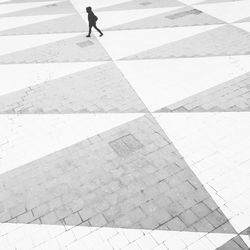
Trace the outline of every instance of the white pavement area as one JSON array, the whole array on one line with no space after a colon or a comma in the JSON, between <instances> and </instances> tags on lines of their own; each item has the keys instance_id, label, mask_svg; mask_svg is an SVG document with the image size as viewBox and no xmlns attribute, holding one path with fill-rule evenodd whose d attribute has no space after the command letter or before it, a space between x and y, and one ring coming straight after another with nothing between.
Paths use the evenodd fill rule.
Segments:
<instances>
[{"instance_id":1,"label":"white pavement area","mask_svg":"<svg viewBox=\"0 0 250 250\"><path fill-rule=\"evenodd\" d=\"M250 236L239 234L250 227L250 112L158 113L157 110L250 72L250 55L209 56L201 55L185 58L122 60L126 57L216 29L229 24L245 32L250 32L250 0L224 1L180 0L176 6L156 8L143 8L149 1L144 1L141 8L97 11L101 28L108 28L174 11L186 7L178 4L185 4L223 21L223 24L215 24L173 27L147 28L105 31L103 36L97 40L127 80L129 84L175 146L234 228L236 234L155 230L126 229L107 227L97 227L8 223L0 223L0 250L26 250L30 249L43 250L86 250L90 249L109 250L215 250L238 235L250 249ZM0 114L0 175L23 165L128 122L144 115L136 113L105 113L101 114L46 114L40 115ZM30 64L22 63L0 64L0 96L39 84L45 84L49 81L104 64L106 60L97 62L52 63ZM0 36L0 56L62 41L85 34L73 32L49 34ZM0 31L48 21L68 16L72 14L39 15L0 17ZM12 0L0 0L0 15L56 4L64 1L44 1L24 2ZM76 11L82 16L83 25L86 20L85 6L91 5L97 9L129 2L124 0L70 0ZM247 17L248 21L240 22Z\"/></svg>"}]
</instances>

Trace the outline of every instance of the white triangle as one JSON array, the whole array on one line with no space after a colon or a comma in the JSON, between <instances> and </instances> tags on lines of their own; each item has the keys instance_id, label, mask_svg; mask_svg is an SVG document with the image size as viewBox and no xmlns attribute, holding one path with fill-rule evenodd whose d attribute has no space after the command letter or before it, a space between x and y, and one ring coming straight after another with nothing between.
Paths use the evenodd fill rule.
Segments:
<instances>
[{"instance_id":1,"label":"white triangle","mask_svg":"<svg viewBox=\"0 0 250 250\"><path fill-rule=\"evenodd\" d=\"M0 51L0 55L2 55L24 50L39 46L44 45L62 40L75 37L81 34L79 33L65 33L61 34L47 34L31 35L11 36L0 36L0 45L1 43Z\"/></svg>"},{"instance_id":2,"label":"white triangle","mask_svg":"<svg viewBox=\"0 0 250 250\"><path fill-rule=\"evenodd\" d=\"M0 65L0 74L5 83L0 85L0 96L15 91L48 81L78 72L78 71L85 70L92 67L97 66L105 62L77 62L75 63L56 63L50 64L52 63L36 64L14 64ZM15 72L15 74L12 73Z\"/></svg>"},{"instance_id":3,"label":"white triangle","mask_svg":"<svg viewBox=\"0 0 250 250\"><path fill-rule=\"evenodd\" d=\"M195 5L196 8L210 15L227 22L234 22L236 21L247 17L250 16L250 3L248 0L244 0L242 1L235 1L219 3L209 4L205 4Z\"/></svg>"},{"instance_id":4,"label":"white triangle","mask_svg":"<svg viewBox=\"0 0 250 250\"><path fill-rule=\"evenodd\" d=\"M96 15L97 15L99 20L100 20L100 27L103 29L109 28L113 26L117 26L123 24L138 20L145 18L163 13L175 10L181 7L173 7L171 8L163 8L143 9L132 10L116 11L107 11L97 12ZM83 17L86 22L88 21L87 19L87 15L83 13Z\"/></svg>"},{"instance_id":5,"label":"white triangle","mask_svg":"<svg viewBox=\"0 0 250 250\"><path fill-rule=\"evenodd\" d=\"M181 27L171 28L166 28L138 30L109 31L106 31L104 36L99 40L105 48L109 53L113 59L120 59L124 57L136 54L143 51L147 50L169 43L176 41L198 34L222 26L220 25L208 25L204 26Z\"/></svg>"},{"instance_id":6,"label":"white triangle","mask_svg":"<svg viewBox=\"0 0 250 250\"><path fill-rule=\"evenodd\" d=\"M250 32L250 22L245 22L243 23L234 23L233 25L244 30L248 32Z\"/></svg>"},{"instance_id":7,"label":"white triangle","mask_svg":"<svg viewBox=\"0 0 250 250\"><path fill-rule=\"evenodd\" d=\"M48 1L46 2L30 2L26 3L8 4L1 4L0 7L0 14L5 14L18 11L34 8L48 5L49 4L55 4L60 2L58 1Z\"/></svg>"},{"instance_id":8,"label":"white triangle","mask_svg":"<svg viewBox=\"0 0 250 250\"><path fill-rule=\"evenodd\" d=\"M159 109L193 95L243 74L250 70L250 56L234 56L230 57L185 58L174 59L119 61L116 62L119 67L146 105L151 111L155 111Z\"/></svg>"},{"instance_id":9,"label":"white triangle","mask_svg":"<svg viewBox=\"0 0 250 250\"><path fill-rule=\"evenodd\" d=\"M36 115L0 115L0 135L1 145L5 145L0 153L0 174L8 171L47 155L98 134L110 129L118 126L142 116L142 114L85 114L51 115Z\"/></svg>"},{"instance_id":10,"label":"white triangle","mask_svg":"<svg viewBox=\"0 0 250 250\"><path fill-rule=\"evenodd\" d=\"M0 20L0 31L6 30L10 29L24 26L46 21L59 18L64 17L71 15L72 14L60 14L56 15L47 15L31 16L27 16L9 17L2 17Z\"/></svg>"},{"instance_id":11,"label":"white triangle","mask_svg":"<svg viewBox=\"0 0 250 250\"><path fill-rule=\"evenodd\" d=\"M250 172L249 167L250 133L249 135L250 119L250 112L237 112L235 113L175 113L155 114L156 119L169 137L185 160L207 190L210 195L227 217L237 232L241 232L250 226L250 200L249 191L250 187L249 176Z\"/></svg>"}]
</instances>

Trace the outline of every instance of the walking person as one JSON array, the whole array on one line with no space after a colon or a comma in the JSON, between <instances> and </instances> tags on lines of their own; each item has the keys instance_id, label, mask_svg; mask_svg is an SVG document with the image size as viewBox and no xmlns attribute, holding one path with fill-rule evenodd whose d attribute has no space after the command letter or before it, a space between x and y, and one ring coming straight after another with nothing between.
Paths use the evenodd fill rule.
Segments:
<instances>
[{"instance_id":1,"label":"walking person","mask_svg":"<svg viewBox=\"0 0 250 250\"><path fill-rule=\"evenodd\" d=\"M85 37L90 37L92 28L93 27L100 33L100 37L104 35L103 34L99 28L98 30L98 26L97 28L96 23L98 19L93 12L91 7L87 7L86 10L86 11L88 14L89 30L88 35Z\"/></svg>"}]
</instances>

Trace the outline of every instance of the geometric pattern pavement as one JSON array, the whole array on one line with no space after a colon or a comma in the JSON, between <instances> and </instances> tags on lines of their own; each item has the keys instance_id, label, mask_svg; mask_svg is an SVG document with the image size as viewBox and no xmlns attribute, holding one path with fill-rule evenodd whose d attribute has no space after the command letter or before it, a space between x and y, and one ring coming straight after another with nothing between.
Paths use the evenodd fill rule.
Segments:
<instances>
[{"instance_id":1,"label":"geometric pattern pavement","mask_svg":"<svg viewBox=\"0 0 250 250\"><path fill-rule=\"evenodd\" d=\"M179 6L183 6L181 2L176 0L172 0L167 2L162 0L157 0L152 2L148 1L138 0L134 0L136 1L125 1L121 3L109 6L104 7L99 9L99 8L96 10L101 11L112 11L127 10L136 9L155 8L172 7Z\"/></svg>"},{"instance_id":2,"label":"geometric pattern pavement","mask_svg":"<svg viewBox=\"0 0 250 250\"><path fill-rule=\"evenodd\" d=\"M188 26L212 24L219 24L223 23L223 22L198 10L188 6L183 8L178 8L172 11L168 11L162 14L152 16L144 18L117 26L110 27L106 30L119 30L124 29L122 30L137 29L155 28L170 27L179 27Z\"/></svg>"},{"instance_id":3,"label":"geometric pattern pavement","mask_svg":"<svg viewBox=\"0 0 250 250\"><path fill-rule=\"evenodd\" d=\"M226 25L198 34L194 36L190 37L164 45L158 48L151 49L146 52L143 52L133 56L126 57L127 60L134 59L153 59L158 58L181 57L188 57L215 56L249 54L250 52L250 37L249 33L233 26ZM226 35L230 33L230 36ZM237 44L237 46L234 45Z\"/></svg>"},{"instance_id":4,"label":"geometric pattern pavement","mask_svg":"<svg viewBox=\"0 0 250 250\"><path fill-rule=\"evenodd\" d=\"M13 20L14 25L7 27L3 30L0 31L0 35L8 36L19 35L45 34L54 33L67 33L80 32L87 31L88 27L82 23L80 15L76 14L70 14L62 15L41 15L41 21L37 20L37 16L33 17L34 16L28 17L16 17L18 18L13 17L13 19L9 18L2 18L2 20L9 20L7 21ZM32 21L36 22L33 24L29 24L25 25L25 21L30 22ZM24 24L21 24L23 20Z\"/></svg>"},{"instance_id":5,"label":"geometric pattern pavement","mask_svg":"<svg viewBox=\"0 0 250 250\"><path fill-rule=\"evenodd\" d=\"M169 106L160 110L160 112L207 112L214 112L224 111L222 112L231 111L250 111L250 101L249 97L250 83L250 74L246 73L222 84L220 84L205 91L197 94L193 96L187 98L179 102L172 104Z\"/></svg>"},{"instance_id":6,"label":"geometric pattern pavement","mask_svg":"<svg viewBox=\"0 0 250 250\"><path fill-rule=\"evenodd\" d=\"M137 112L138 113L147 111L146 107L131 87L114 63L108 62L76 73L61 77L60 78L25 88L15 92L12 92L0 97L0 113L87 113L101 113L105 112L118 113L124 112L129 113Z\"/></svg>"},{"instance_id":7,"label":"geometric pattern pavement","mask_svg":"<svg viewBox=\"0 0 250 250\"><path fill-rule=\"evenodd\" d=\"M53 1L55 2L51 3L46 2L40 6L38 7L21 10L4 14L4 13L0 15L0 17L8 17L27 16L33 16L46 15L67 14L71 14L75 12L75 11L72 5L67 1Z\"/></svg>"},{"instance_id":8,"label":"geometric pattern pavement","mask_svg":"<svg viewBox=\"0 0 250 250\"><path fill-rule=\"evenodd\" d=\"M228 250L250 249L249 227L250 213L249 179L250 122L249 109L250 102L249 9L249 1L187 0L156 1L147 0L129 1L123 0L106 2L98 0L84 3L80 1L11 0L0 2L0 70L3 81L0 93L0 249L54 249L122 249L209 250L215 249ZM100 28L104 30L104 36L99 38L93 33L91 38L86 38L87 28L85 6L91 5L96 11Z\"/></svg>"}]
</instances>

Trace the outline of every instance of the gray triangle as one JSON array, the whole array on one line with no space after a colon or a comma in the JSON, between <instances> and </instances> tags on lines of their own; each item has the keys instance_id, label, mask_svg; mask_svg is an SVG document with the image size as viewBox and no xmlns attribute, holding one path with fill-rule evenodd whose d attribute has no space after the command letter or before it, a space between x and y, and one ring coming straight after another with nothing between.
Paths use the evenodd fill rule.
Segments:
<instances>
[{"instance_id":1,"label":"gray triangle","mask_svg":"<svg viewBox=\"0 0 250 250\"><path fill-rule=\"evenodd\" d=\"M180 101L163 108L159 112L225 112L240 111L238 112L246 111L250 111L250 77L250 72L249 72L242 75L224 83L211 88Z\"/></svg>"},{"instance_id":2,"label":"gray triangle","mask_svg":"<svg viewBox=\"0 0 250 250\"><path fill-rule=\"evenodd\" d=\"M78 14L74 14L74 15L67 16L54 19L33 24L23 26L6 30L0 31L0 35L28 35L37 34L64 33L85 32L89 29L87 25Z\"/></svg>"},{"instance_id":3,"label":"gray triangle","mask_svg":"<svg viewBox=\"0 0 250 250\"><path fill-rule=\"evenodd\" d=\"M13 170L0 176L1 183L4 188L2 195L8 197L8 201L4 202L0 216L0 222L38 223L47 224L55 224L100 226L124 228L155 229L185 231L194 230L200 232L210 232L221 227L225 224L229 224L220 232L227 233L232 232L232 226L209 194L189 167L174 145L166 135L150 113L139 118L88 139Z\"/></svg>"},{"instance_id":4,"label":"gray triangle","mask_svg":"<svg viewBox=\"0 0 250 250\"><path fill-rule=\"evenodd\" d=\"M19 11L3 14L0 15L0 17L6 17L25 16L32 16L41 15L45 15L68 14L74 14L77 12L69 1L65 1L63 2L56 3L45 5L46 6L37 7Z\"/></svg>"},{"instance_id":5,"label":"gray triangle","mask_svg":"<svg viewBox=\"0 0 250 250\"><path fill-rule=\"evenodd\" d=\"M226 25L204 32L200 33L196 35L155 48L124 58L125 60L142 59L170 58L175 57L191 57L214 56L239 55L245 55L250 54L250 36L249 32L243 30L238 28L231 25Z\"/></svg>"},{"instance_id":6,"label":"gray triangle","mask_svg":"<svg viewBox=\"0 0 250 250\"><path fill-rule=\"evenodd\" d=\"M218 250L249 250L248 246L245 243L241 238L240 236L237 236L227 242L220 247L216 249Z\"/></svg>"},{"instance_id":7,"label":"gray triangle","mask_svg":"<svg viewBox=\"0 0 250 250\"><path fill-rule=\"evenodd\" d=\"M188 26L201 25L218 24L225 23L218 19L198 10L191 7L183 7L185 8L180 8L176 10L157 15L145 18L131 22L120 25L114 26L107 29L110 30L118 30L139 29L146 29L170 27Z\"/></svg>"},{"instance_id":8,"label":"gray triangle","mask_svg":"<svg viewBox=\"0 0 250 250\"><path fill-rule=\"evenodd\" d=\"M154 8L173 7L179 6L183 6L185 5L177 0L167 0L169 1L161 0L153 0L155 1L149 0L132 0L134 1L129 1L122 3L109 6L102 8L97 9L96 11L109 11L126 10L139 9Z\"/></svg>"},{"instance_id":9,"label":"gray triangle","mask_svg":"<svg viewBox=\"0 0 250 250\"><path fill-rule=\"evenodd\" d=\"M36 113L61 113L59 114L68 113L134 113L147 112L147 109L128 82L124 77L115 64L111 62L69 75L50 81L23 89L0 97L0 113L23 113L27 114Z\"/></svg>"},{"instance_id":10,"label":"gray triangle","mask_svg":"<svg viewBox=\"0 0 250 250\"><path fill-rule=\"evenodd\" d=\"M103 61L110 60L109 56L97 39L93 37L91 39L87 39L84 34L80 35L76 35L75 37L62 40L52 43L20 51L0 56L0 63L6 64L7 63L33 63L56 62L68 62L99 61Z\"/></svg>"}]
</instances>

